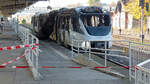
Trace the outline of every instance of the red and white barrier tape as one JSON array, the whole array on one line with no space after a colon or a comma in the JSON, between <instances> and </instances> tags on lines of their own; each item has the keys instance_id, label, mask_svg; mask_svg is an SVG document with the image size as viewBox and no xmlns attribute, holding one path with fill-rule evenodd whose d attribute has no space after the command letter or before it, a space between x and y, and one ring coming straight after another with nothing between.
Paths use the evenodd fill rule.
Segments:
<instances>
[{"instance_id":1,"label":"red and white barrier tape","mask_svg":"<svg viewBox=\"0 0 150 84\"><path fill-rule=\"evenodd\" d=\"M20 59L24 56L25 56L25 54L21 56L20 56L15 59L9 61L2 64L2 66L5 66L11 63Z\"/></svg>"},{"instance_id":2,"label":"red and white barrier tape","mask_svg":"<svg viewBox=\"0 0 150 84\"><path fill-rule=\"evenodd\" d=\"M67 67L61 66L57 66L59 67L53 66L41 66L39 68L47 69L45 68L49 69L52 68L50 69L55 68L64 68L77 69L85 68L92 69L104 69L117 68L126 68L124 67L112 67L106 66L108 67L99 66L91 67L87 67L73 66L65 66ZM26 68L33 68L30 66L0 66L0 69L5 68L21 68L19 69ZM138 71L138 67L137 66L133 66L135 67L131 67L137 69Z\"/></svg>"},{"instance_id":3,"label":"red and white barrier tape","mask_svg":"<svg viewBox=\"0 0 150 84\"><path fill-rule=\"evenodd\" d=\"M33 44L28 44L22 45L10 46L5 47L1 48L0 47L0 51L7 50L12 50L17 49L30 47L35 46L39 46L39 44L35 43Z\"/></svg>"},{"instance_id":4,"label":"red and white barrier tape","mask_svg":"<svg viewBox=\"0 0 150 84\"><path fill-rule=\"evenodd\" d=\"M13 62L17 61L25 56L25 54L29 53L29 51L26 51L24 54L14 59L9 61L2 64L0 65L5 66Z\"/></svg>"}]
</instances>

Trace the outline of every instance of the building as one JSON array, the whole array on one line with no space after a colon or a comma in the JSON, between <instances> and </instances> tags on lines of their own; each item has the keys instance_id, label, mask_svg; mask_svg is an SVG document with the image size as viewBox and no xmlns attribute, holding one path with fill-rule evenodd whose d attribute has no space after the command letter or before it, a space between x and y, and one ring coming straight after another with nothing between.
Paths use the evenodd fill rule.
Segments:
<instances>
[{"instance_id":1,"label":"building","mask_svg":"<svg viewBox=\"0 0 150 84\"><path fill-rule=\"evenodd\" d=\"M120 29L131 29L133 25L132 22L133 24L133 16L127 12L125 10L124 5L125 5L122 1L121 3L122 8L121 13L118 9L118 5L116 5L116 8L114 12L113 13L115 14L112 14L112 24L113 28Z\"/></svg>"}]
</instances>

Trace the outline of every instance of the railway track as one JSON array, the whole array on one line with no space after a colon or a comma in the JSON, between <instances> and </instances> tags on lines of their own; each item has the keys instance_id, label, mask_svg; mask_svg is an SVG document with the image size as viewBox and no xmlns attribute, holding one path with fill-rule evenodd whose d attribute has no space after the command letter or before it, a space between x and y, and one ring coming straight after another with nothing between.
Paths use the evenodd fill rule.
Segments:
<instances>
[{"instance_id":1,"label":"railway track","mask_svg":"<svg viewBox=\"0 0 150 84\"><path fill-rule=\"evenodd\" d=\"M113 45L120 46L120 47L129 48L129 41L132 42L136 42L132 45L131 45L134 50L141 50L150 51L150 40L144 40L144 44L142 44L140 43L141 39L140 38L136 38L122 35L113 35L113 39L116 40L125 40L121 42L117 42L113 43Z\"/></svg>"},{"instance_id":2,"label":"railway track","mask_svg":"<svg viewBox=\"0 0 150 84\"><path fill-rule=\"evenodd\" d=\"M124 40L136 42L140 43L141 39L142 38L136 37L134 37L122 35L113 35L114 40L119 40L117 39L122 40ZM144 42L146 44L150 44L150 40L145 39Z\"/></svg>"}]
</instances>

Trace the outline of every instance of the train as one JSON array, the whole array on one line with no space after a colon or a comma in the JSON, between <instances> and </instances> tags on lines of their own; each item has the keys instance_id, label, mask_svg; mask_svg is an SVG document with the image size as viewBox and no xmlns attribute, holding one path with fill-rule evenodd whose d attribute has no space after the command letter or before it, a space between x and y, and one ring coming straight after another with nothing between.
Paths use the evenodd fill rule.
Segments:
<instances>
[{"instance_id":1,"label":"train","mask_svg":"<svg viewBox=\"0 0 150 84\"><path fill-rule=\"evenodd\" d=\"M50 38L60 44L62 44L66 46L71 46L72 40L80 40L84 41L80 44L84 44L83 47L91 47L100 48L104 48L104 42L107 41L107 48L111 48L112 44L111 39L112 41L112 27L111 20L109 12L104 10L100 7L79 7L75 8L63 8L58 10L54 10L48 13L41 14L37 15L34 15L31 22L33 26L33 30L37 37L41 39L46 39ZM86 41L86 46L85 44ZM89 44L88 42L89 40ZM77 46L76 44L75 46Z\"/></svg>"}]
</instances>

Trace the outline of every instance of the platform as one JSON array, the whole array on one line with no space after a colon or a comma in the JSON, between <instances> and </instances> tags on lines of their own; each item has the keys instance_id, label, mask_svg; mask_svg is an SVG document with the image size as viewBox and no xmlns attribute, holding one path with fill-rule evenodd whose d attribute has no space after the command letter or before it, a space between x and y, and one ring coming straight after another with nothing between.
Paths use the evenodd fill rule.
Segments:
<instances>
[{"instance_id":1,"label":"platform","mask_svg":"<svg viewBox=\"0 0 150 84\"><path fill-rule=\"evenodd\" d=\"M37 81L34 80L29 69L1 69L0 74L0 80L2 84L106 84L107 81L107 84L130 84L128 80L127 79L123 79L106 74L101 72L86 68L79 69L71 68L65 68L65 66L82 66L80 65L75 63L70 60L69 58L71 55L71 50L68 49L62 46L61 46L50 40L46 40L44 41L40 41L40 48L42 52L40 53L39 60L39 66L48 66L63 67L61 68L53 68L47 69L49 68L43 69L45 68L39 68L39 70L40 74L44 77L41 80ZM15 45L21 44L21 42L17 36L16 33L14 33L13 29L9 29L9 31L5 31L4 33L0 35L0 47ZM12 59L20 55L24 52L24 48L20 50L12 51L0 52L0 54L3 54L0 57L0 63L2 63L8 61L8 59ZM25 58L23 58L18 61L11 64L8 66L15 66L13 65L22 66L27 66L27 64ZM20 26L18 27L24 29L24 27Z\"/></svg>"}]
</instances>

